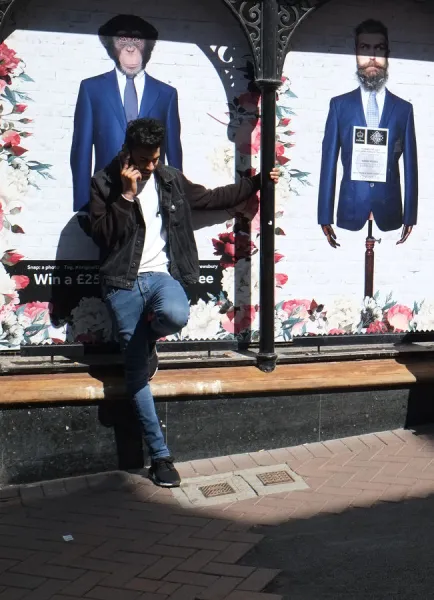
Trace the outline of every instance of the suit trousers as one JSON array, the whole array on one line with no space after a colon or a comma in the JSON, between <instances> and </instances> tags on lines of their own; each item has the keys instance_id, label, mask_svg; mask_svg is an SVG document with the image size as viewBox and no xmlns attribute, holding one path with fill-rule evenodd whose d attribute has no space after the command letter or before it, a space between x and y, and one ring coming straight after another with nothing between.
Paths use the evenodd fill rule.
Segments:
<instances>
[{"instance_id":1,"label":"suit trousers","mask_svg":"<svg viewBox=\"0 0 434 600\"><path fill-rule=\"evenodd\" d=\"M162 432L149 382L149 359L152 348L157 340L180 331L187 324L189 316L189 305L187 297L180 283L166 273L150 272L139 274L132 290L110 287L103 289L103 297L116 326L118 337L124 357L126 385L128 393L132 400L151 459L161 458L171 455Z\"/></svg>"}]
</instances>

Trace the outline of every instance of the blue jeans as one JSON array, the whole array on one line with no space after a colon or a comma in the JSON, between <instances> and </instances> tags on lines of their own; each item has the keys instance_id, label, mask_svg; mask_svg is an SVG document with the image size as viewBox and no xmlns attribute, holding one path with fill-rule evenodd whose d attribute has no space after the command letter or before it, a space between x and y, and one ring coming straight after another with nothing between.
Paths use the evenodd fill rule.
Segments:
<instances>
[{"instance_id":1,"label":"blue jeans","mask_svg":"<svg viewBox=\"0 0 434 600\"><path fill-rule=\"evenodd\" d=\"M117 327L119 340L125 361L125 372L127 391L132 398L152 460L170 455L161 429L149 383L149 358L150 348L158 339L178 332L187 324L189 316L189 304L182 286L168 274L156 272L140 273L132 290L109 287L103 290L103 296ZM150 313L154 314L151 320L147 317Z\"/></svg>"}]
</instances>

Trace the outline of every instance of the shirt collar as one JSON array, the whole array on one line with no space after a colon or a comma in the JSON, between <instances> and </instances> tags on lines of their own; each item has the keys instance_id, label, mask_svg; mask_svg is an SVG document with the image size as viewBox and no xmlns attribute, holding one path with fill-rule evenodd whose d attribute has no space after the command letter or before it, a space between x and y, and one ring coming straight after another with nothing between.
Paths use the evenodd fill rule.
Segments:
<instances>
[{"instance_id":1,"label":"shirt collar","mask_svg":"<svg viewBox=\"0 0 434 600\"><path fill-rule=\"evenodd\" d=\"M378 97L376 98L381 98L385 96L386 90L386 86L383 86L379 91L378 89L376 96ZM365 89L364 87L360 85L361 92L364 97L369 97L369 96L371 92L370 91Z\"/></svg>"},{"instance_id":2,"label":"shirt collar","mask_svg":"<svg viewBox=\"0 0 434 600\"><path fill-rule=\"evenodd\" d=\"M145 75L145 70L141 70L135 77L134 80L139 82L143 80L144 80L146 73ZM118 80L125 81L126 79L126 75L123 73L116 67L116 72L118 79Z\"/></svg>"}]
</instances>

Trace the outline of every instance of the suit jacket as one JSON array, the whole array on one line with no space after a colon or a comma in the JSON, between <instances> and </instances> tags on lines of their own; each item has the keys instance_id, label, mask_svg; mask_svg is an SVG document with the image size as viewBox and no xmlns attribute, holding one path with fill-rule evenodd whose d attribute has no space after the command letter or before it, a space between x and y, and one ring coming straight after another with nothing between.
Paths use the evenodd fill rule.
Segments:
<instances>
[{"instance_id":1,"label":"suit jacket","mask_svg":"<svg viewBox=\"0 0 434 600\"><path fill-rule=\"evenodd\" d=\"M417 220L418 196L418 178L417 153L413 109L411 104L386 90L385 101L379 127L389 129L387 174L387 181L383 183L372 183L365 181L351 181L351 172L353 136L353 126L367 127L366 123L360 88L353 91L331 99L322 148L322 157L318 204L318 223L322 225L334 223L334 210L337 164L340 150L343 167L343 177L341 182L337 212L337 227L354 231L361 230L372 212L376 223L381 231L397 230L403 225L415 225ZM403 211L398 160L404 154L404 169L405 191Z\"/></svg>"},{"instance_id":2,"label":"suit jacket","mask_svg":"<svg viewBox=\"0 0 434 600\"><path fill-rule=\"evenodd\" d=\"M115 70L107 73L83 80L80 86L74 117L74 128L70 160L73 182L74 211L79 211L88 205L90 198L90 185L92 173L92 149L95 149L95 163L94 172L101 170L119 153L125 140L127 122ZM162 161L166 158L169 165L182 171L182 150L180 138L180 123L178 107L178 98L176 89L146 74L144 92L139 113L140 118L146 117L160 120L166 128L166 137L161 149Z\"/></svg>"}]
</instances>

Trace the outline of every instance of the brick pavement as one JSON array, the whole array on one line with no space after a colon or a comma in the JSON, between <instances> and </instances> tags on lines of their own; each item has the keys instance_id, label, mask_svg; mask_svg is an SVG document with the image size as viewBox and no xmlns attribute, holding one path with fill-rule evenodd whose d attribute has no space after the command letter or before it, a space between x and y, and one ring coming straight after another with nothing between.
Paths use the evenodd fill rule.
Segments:
<instances>
[{"instance_id":1,"label":"brick pavement","mask_svg":"<svg viewBox=\"0 0 434 600\"><path fill-rule=\"evenodd\" d=\"M204 508L181 508L169 490L158 489L142 477L119 472L0 489L0 600L71 600L79 598L110 600L277 600L283 596L262 592L279 573L276 569L239 565L239 561L264 538L255 532L255 526L308 518L321 513L341 513L353 507L370 507L374 504L428 496L434 492L434 436L428 431L419 436L403 429L287 448L180 464L180 472L187 477L227 472L243 468L286 463L309 484L308 490L271 495ZM66 535L72 535L73 541L63 541Z\"/></svg>"}]
</instances>

